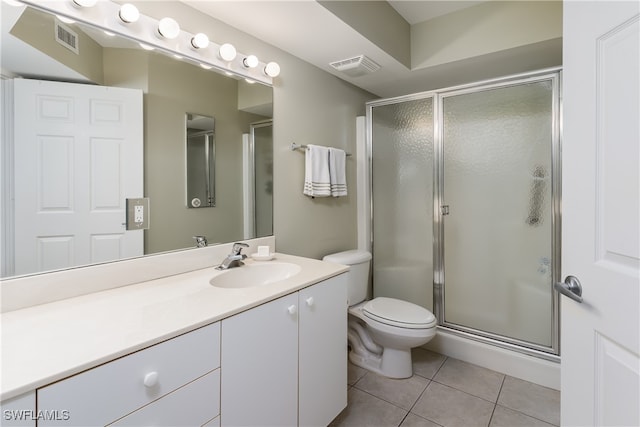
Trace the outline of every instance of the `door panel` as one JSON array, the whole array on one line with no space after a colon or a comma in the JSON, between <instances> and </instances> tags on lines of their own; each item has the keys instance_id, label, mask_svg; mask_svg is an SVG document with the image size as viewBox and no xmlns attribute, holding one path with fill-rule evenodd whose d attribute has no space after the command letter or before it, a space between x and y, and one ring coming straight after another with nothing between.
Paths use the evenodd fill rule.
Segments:
<instances>
[{"instance_id":1,"label":"door panel","mask_svg":"<svg viewBox=\"0 0 640 427\"><path fill-rule=\"evenodd\" d=\"M640 4L636 2L564 2L564 117L563 164L563 274L577 276L582 285L583 304L562 298L562 425L640 425L640 256L640 133L638 125L640 114L640 39L639 20Z\"/></svg>"},{"instance_id":2,"label":"door panel","mask_svg":"<svg viewBox=\"0 0 640 427\"><path fill-rule=\"evenodd\" d=\"M137 90L67 83L17 79L14 83L14 100L15 224L14 242L15 252L15 275L114 260L143 254L143 230L125 231L126 198L143 197L143 141L142 92Z\"/></svg>"}]
</instances>

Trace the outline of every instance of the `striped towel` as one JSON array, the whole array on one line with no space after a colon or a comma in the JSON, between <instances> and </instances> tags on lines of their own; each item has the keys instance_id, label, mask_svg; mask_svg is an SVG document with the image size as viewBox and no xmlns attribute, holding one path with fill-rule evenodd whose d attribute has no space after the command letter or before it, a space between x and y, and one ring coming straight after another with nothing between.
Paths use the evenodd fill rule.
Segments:
<instances>
[{"instance_id":1,"label":"striped towel","mask_svg":"<svg viewBox=\"0 0 640 427\"><path fill-rule=\"evenodd\" d=\"M329 149L325 147L313 145L308 145L305 155L305 178L303 194L312 197L327 197L331 195L330 177L329 168Z\"/></svg>"},{"instance_id":2,"label":"striped towel","mask_svg":"<svg viewBox=\"0 0 640 427\"><path fill-rule=\"evenodd\" d=\"M346 169L346 154L344 150L333 148L329 148L329 166L330 184L331 196L336 197L347 196Z\"/></svg>"}]
</instances>

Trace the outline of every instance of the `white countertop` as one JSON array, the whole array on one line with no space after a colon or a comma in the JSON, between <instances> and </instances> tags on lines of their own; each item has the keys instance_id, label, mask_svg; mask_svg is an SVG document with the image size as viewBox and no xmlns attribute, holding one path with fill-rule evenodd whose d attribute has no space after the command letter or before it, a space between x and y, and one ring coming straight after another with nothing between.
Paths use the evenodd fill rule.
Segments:
<instances>
[{"instance_id":1,"label":"white countertop","mask_svg":"<svg viewBox=\"0 0 640 427\"><path fill-rule=\"evenodd\" d=\"M209 279L220 273L212 267L186 273L3 313L0 319L2 347L1 352L1 401L13 397L141 349L230 316L347 271L348 267L317 260L276 253L275 261L289 262L300 265L301 270L298 274L282 281L258 287L231 289L216 288L209 284ZM248 259L247 264L260 262Z\"/></svg>"}]
</instances>

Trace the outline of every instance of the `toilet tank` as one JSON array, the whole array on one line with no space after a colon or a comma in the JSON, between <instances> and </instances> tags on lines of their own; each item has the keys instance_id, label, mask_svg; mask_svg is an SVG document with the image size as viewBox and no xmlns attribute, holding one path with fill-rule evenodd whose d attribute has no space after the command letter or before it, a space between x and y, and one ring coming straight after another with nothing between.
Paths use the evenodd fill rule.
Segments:
<instances>
[{"instance_id":1,"label":"toilet tank","mask_svg":"<svg viewBox=\"0 0 640 427\"><path fill-rule=\"evenodd\" d=\"M365 300L367 296L369 277L371 253L360 250L350 250L342 252L327 255L322 260L350 266L348 274L348 301L349 307Z\"/></svg>"}]
</instances>

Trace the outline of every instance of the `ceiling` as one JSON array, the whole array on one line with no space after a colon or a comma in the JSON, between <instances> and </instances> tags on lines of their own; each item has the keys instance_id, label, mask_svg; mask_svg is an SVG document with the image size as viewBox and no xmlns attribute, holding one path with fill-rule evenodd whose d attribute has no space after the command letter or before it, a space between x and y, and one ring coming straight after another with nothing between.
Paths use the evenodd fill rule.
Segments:
<instances>
[{"instance_id":1,"label":"ceiling","mask_svg":"<svg viewBox=\"0 0 640 427\"><path fill-rule=\"evenodd\" d=\"M314 0L282 1L262 0L226 1L180 0L203 13L209 15L281 49L378 96L387 97L417 92L467 81L463 70L446 67L424 68L412 70L408 68ZM390 5L411 25L482 3L484 1L433 1L429 0L415 1L389 0ZM359 77L350 77L330 67L329 63L362 54L366 55L380 65L381 69L371 74ZM428 80L435 86L426 89L424 82Z\"/></svg>"}]
</instances>

